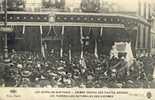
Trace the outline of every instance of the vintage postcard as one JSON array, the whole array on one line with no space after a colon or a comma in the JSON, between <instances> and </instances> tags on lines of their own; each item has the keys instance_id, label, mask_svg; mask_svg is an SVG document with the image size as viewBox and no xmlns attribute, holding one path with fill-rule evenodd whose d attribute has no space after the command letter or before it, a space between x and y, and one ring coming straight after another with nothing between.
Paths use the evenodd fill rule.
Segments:
<instances>
[{"instance_id":1,"label":"vintage postcard","mask_svg":"<svg viewBox=\"0 0 155 100\"><path fill-rule=\"evenodd\" d=\"M155 23L155 0L0 0L0 100L43 100L41 99L50 100L78 100L82 99L91 100L122 100L126 99L131 100L155 100Z\"/></svg>"}]
</instances>

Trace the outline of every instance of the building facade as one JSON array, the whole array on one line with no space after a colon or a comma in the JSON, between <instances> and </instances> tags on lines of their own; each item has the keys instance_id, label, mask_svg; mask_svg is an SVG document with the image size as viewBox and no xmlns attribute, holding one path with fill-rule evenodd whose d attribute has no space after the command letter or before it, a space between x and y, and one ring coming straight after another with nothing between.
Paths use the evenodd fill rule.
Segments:
<instances>
[{"instance_id":1,"label":"building facade","mask_svg":"<svg viewBox=\"0 0 155 100\"><path fill-rule=\"evenodd\" d=\"M144 55L148 55L151 51L151 29L150 18L151 14L150 7L150 3L146 2L139 2L138 5L137 13L134 14L136 15L130 15L117 12L117 13L113 12L109 13L81 13L73 12L74 13L66 12L53 12L55 13L52 17L51 15L51 11L47 12L9 12L10 14L8 18L8 25L21 28L21 32L19 33L27 33L27 34L31 32L30 30L36 30L36 33L40 33L41 31L39 27L47 26L42 30L46 30L46 27L48 27L47 30L51 29L51 27L54 27L53 29L51 33L57 33L54 29L58 26L62 26L58 28L58 33L60 33L63 27L77 27L77 34L81 32L79 27L91 27L91 34L95 35L99 33L101 33L97 31L101 30L105 32L105 34L111 38L113 36L108 34L110 34L119 35L116 33L120 33L124 34L124 30L127 30L126 33L129 33L131 39L132 37L133 46L131 47L135 48L134 52L139 56ZM26 0L25 6L27 11L37 11L37 10L42 8L42 0ZM68 2L71 0L65 0L65 8L70 8L72 12L75 7L76 8L80 8L81 3L80 0L74 0L74 2ZM115 29L118 24L118 27L123 28L122 31L116 30ZM111 29L105 30L107 29L103 27L109 27L115 30L110 32L109 30ZM37 42L39 46L40 45L41 39ZM100 27L100 29L96 29L93 27ZM34 34L31 34L36 38L35 32ZM16 39L19 41L22 39L18 38ZM33 28L28 26L34 26ZM29 29L30 28L29 32L27 29ZM97 32L97 33L93 33L93 32ZM48 40L50 39L46 39L44 40ZM2 17L1 22L3 19ZM121 36L120 34L118 37ZM104 2L100 3L103 4L103 3ZM37 36L40 37L40 36L41 35ZM71 31L70 34L71 36Z\"/></svg>"},{"instance_id":2,"label":"building facade","mask_svg":"<svg viewBox=\"0 0 155 100\"><path fill-rule=\"evenodd\" d=\"M152 55L155 55L155 12L153 11L152 19L151 26L151 51Z\"/></svg>"}]
</instances>

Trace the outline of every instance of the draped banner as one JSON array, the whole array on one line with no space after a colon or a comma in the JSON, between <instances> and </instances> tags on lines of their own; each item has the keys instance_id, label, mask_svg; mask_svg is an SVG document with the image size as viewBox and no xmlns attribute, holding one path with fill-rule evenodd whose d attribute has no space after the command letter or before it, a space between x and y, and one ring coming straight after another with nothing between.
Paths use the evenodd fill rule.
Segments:
<instances>
[{"instance_id":1,"label":"draped banner","mask_svg":"<svg viewBox=\"0 0 155 100\"><path fill-rule=\"evenodd\" d=\"M126 56L126 59L129 65L130 66L133 62L134 57L132 51L131 47L131 43L129 42L130 43L126 42L115 42L115 45L114 45L116 48L117 52L114 53L120 53L118 52L122 53L121 52L128 54Z\"/></svg>"}]
</instances>

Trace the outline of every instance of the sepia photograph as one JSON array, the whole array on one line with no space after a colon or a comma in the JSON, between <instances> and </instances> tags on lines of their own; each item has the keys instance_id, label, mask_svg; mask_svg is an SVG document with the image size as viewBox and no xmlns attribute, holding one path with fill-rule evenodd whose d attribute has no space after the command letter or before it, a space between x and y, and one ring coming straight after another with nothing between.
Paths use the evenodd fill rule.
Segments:
<instances>
[{"instance_id":1,"label":"sepia photograph","mask_svg":"<svg viewBox=\"0 0 155 100\"><path fill-rule=\"evenodd\" d=\"M48 90L53 88L70 89L74 88L79 89L129 89L155 89L155 0L0 0L0 91L9 87L14 89L23 88L44 88ZM148 91L146 97L151 98L152 94ZM17 91L15 90L10 90L11 94Z\"/></svg>"}]
</instances>

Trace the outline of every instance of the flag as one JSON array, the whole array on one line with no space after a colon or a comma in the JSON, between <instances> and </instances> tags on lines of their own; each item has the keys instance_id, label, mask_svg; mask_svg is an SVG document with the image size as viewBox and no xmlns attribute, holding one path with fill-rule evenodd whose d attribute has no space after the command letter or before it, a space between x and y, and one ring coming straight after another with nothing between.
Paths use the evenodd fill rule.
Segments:
<instances>
[{"instance_id":1,"label":"flag","mask_svg":"<svg viewBox=\"0 0 155 100\"><path fill-rule=\"evenodd\" d=\"M72 57L70 56L72 56L71 53L71 44L69 44L69 61L71 62Z\"/></svg>"},{"instance_id":2,"label":"flag","mask_svg":"<svg viewBox=\"0 0 155 100\"><path fill-rule=\"evenodd\" d=\"M64 30L64 26L62 26L62 29L61 36L62 34L61 43L60 56L62 59L63 55L63 42Z\"/></svg>"},{"instance_id":3,"label":"flag","mask_svg":"<svg viewBox=\"0 0 155 100\"><path fill-rule=\"evenodd\" d=\"M43 29L42 31L42 26L40 26L40 30L41 36L40 35L41 39L41 52L43 57L45 57L45 50L42 39Z\"/></svg>"},{"instance_id":4,"label":"flag","mask_svg":"<svg viewBox=\"0 0 155 100\"><path fill-rule=\"evenodd\" d=\"M81 26L80 29L80 34L81 46L81 58L83 58L83 31Z\"/></svg>"},{"instance_id":5,"label":"flag","mask_svg":"<svg viewBox=\"0 0 155 100\"><path fill-rule=\"evenodd\" d=\"M100 34L101 37L103 34L103 27L101 27Z\"/></svg>"},{"instance_id":6,"label":"flag","mask_svg":"<svg viewBox=\"0 0 155 100\"><path fill-rule=\"evenodd\" d=\"M22 35L23 34L25 33L25 25L23 25Z\"/></svg>"},{"instance_id":7,"label":"flag","mask_svg":"<svg viewBox=\"0 0 155 100\"><path fill-rule=\"evenodd\" d=\"M86 67L87 69L86 63L84 58L81 58L79 62L83 68L82 70L81 68L82 72L85 72Z\"/></svg>"},{"instance_id":8,"label":"flag","mask_svg":"<svg viewBox=\"0 0 155 100\"><path fill-rule=\"evenodd\" d=\"M49 30L47 34L47 36L49 36L52 29L51 25L50 24Z\"/></svg>"},{"instance_id":9,"label":"flag","mask_svg":"<svg viewBox=\"0 0 155 100\"><path fill-rule=\"evenodd\" d=\"M47 43L45 41L44 45L46 51L47 49Z\"/></svg>"},{"instance_id":10,"label":"flag","mask_svg":"<svg viewBox=\"0 0 155 100\"><path fill-rule=\"evenodd\" d=\"M128 62L129 66L132 65L134 57L133 54L131 47L131 42L127 43L129 42L126 42L126 50L125 50L127 53L126 58Z\"/></svg>"},{"instance_id":11,"label":"flag","mask_svg":"<svg viewBox=\"0 0 155 100\"><path fill-rule=\"evenodd\" d=\"M97 40L95 38L95 45L94 54L96 58L98 58L98 54L97 45Z\"/></svg>"}]
</instances>

